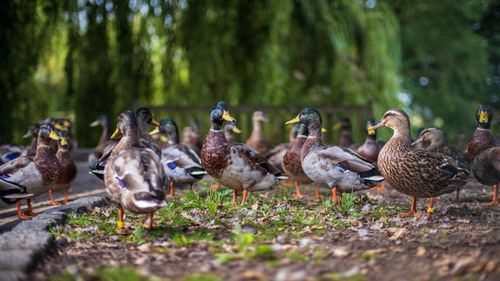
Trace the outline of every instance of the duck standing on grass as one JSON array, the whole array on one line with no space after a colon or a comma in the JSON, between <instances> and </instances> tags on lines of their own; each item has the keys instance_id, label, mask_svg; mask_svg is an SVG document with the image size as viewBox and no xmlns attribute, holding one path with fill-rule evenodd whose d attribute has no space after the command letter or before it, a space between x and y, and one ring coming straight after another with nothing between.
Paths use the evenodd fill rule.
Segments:
<instances>
[{"instance_id":1,"label":"duck standing on grass","mask_svg":"<svg viewBox=\"0 0 500 281\"><path fill-rule=\"evenodd\" d=\"M320 114L317 110L310 108L306 108L300 112L298 116L285 123L290 124L301 123L307 126L308 136L302 147L301 154L301 161L302 167L306 175L315 183L321 186L329 188L332 193L332 201L337 202L337 192L350 192L362 190L370 188L379 184L383 179L374 163L362 158L351 150L335 146L324 146L321 133L322 119Z\"/></svg>"},{"instance_id":2,"label":"duck standing on grass","mask_svg":"<svg viewBox=\"0 0 500 281\"><path fill-rule=\"evenodd\" d=\"M392 136L382 149L379 154L377 163L379 168L389 185L398 191L413 197L409 215L416 215L416 198L430 198L428 203L427 214L428 219L433 212L434 197L455 191L465 184L470 172L459 165L454 160L439 153L419 149L415 150L411 148L410 122L407 114L403 111L399 109L391 109L384 114L379 124L369 128L374 130L383 127L389 127L394 131Z\"/></svg>"},{"instance_id":3,"label":"duck standing on grass","mask_svg":"<svg viewBox=\"0 0 500 281\"><path fill-rule=\"evenodd\" d=\"M132 111L126 111L119 115L116 130L112 137L116 135L123 135L112 151L105 167L104 178L107 192L111 198L111 200L119 206L118 215L117 230L119 234L128 234L124 222L124 209L128 210L135 213L143 213L147 214L144 227L149 230L153 229L154 223L154 212L160 208L166 206L165 195L163 189L164 178L163 169L161 164L160 157L153 149L144 146L141 141L141 136L138 121Z\"/></svg>"},{"instance_id":4,"label":"duck standing on grass","mask_svg":"<svg viewBox=\"0 0 500 281\"><path fill-rule=\"evenodd\" d=\"M233 205L237 205L237 199L238 191L243 191L242 205L246 203L250 191L258 191L268 189L272 186L278 183L280 179L286 179L279 172L277 168L266 162L266 159L251 148L243 144L232 144L225 138L223 127L225 121L231 122L236 120L227 112L227 105L223 102L219 102L211 111L210 117L212 125L203 145L201 155L202 164L208 174L221 184L234 190L233 195Z\"/></svg>"},{"instance_id":5,"label":"duck standing on grass","mask_svg":"<svg viewBox=\"0 0 500 281\"><path fill-rule=\"evenodd\" d=\"M292 129L297 131L296 138L292 140L289 147L285 153L282 160L282 166L285 171L287 175L294 183L296 191L294 196L297 198L301 198L304 197L300 191L299 184L307 184L313 182L307 175L302 168L301 159L301 152L303 145L307 139L308 133L306 125L302 124L293 125L299 127L296 129Z\"/></svg>"},{"instance_id":6,"label":"duck standing on grass","mask_svg":"<svg viewBox=\"0 0 500 281\"><path fill-rule=\"evenodd\" d=\"M149 125L154 126L160 126L159 122L155 120L152 113L150 109L145 107L143 107L136 110L135 115L137 123L139 136L141 145L142 145L153 150L160 156L161 152L160 148L156 141L149 134ZM121 136L121 132L115 132L110 138L111 140L107 146L105 147L104 152L100 159L97 162L93 170L92 168L90 172L97 176L99 179L104 180L104 176L103 175L105 167L112 150L117 143Z\"/></svg>"},{"instance_id":7,"label":"duck standing on grass","mask_svg":"<svg viewBox=\"0 0 500 281\"><path fill-rule=\"evenodd\" d=\"M167 144L161 151L161 159L164 171L169 180L169 191L168 196L173 196L175 192L174 188L176 186L188 184L192 186L193 184L202 179L206 172L201 165L201 160L198 154L192 149L185 145L179 143L178 128L174 120L169 118L165 118L160 121L160 127L158 127L149 133L153 135L160 134L160 142L163 136L167 138Z\"/></svg>"},{"instance_id":8,"label":"duck standing on grass","mask_svg":"<svg viewBox=\"0 0 500 281\"><path fill-rule=\"evenodd\" d=\"M471 168L476 179L484 185L493 186L493 196L492 201L486 204L488 206L498 206L498 186L500 183L500 147L494 134L490 130L493 114L489 105L485 104L480 104L476 112L476 119L478 123L478 126L470 140L465 153L466 158L471 164Z\"/></svg>"},{"instance_id":9,"label":"duck standing on grass","mask_svg":"<svg viewBox=\"0 0 500 281\"><path fill-rule=\"evenodd\" d=\"M31 205L31 198L42 194L48 191L48 189L56 183L60 175L60 166L56 157L56 151L52 143L60 139L53 129L52 123L43 123L39 129L36 154L34 158L24 157L19 157L1 166L0 167L0 204L16 204L18 216L22 220L31 219L34 215ZM27 200L28 206L28 211L27 216L22 212L21 205L21 200Z\"/></svg>"}]
</instances>

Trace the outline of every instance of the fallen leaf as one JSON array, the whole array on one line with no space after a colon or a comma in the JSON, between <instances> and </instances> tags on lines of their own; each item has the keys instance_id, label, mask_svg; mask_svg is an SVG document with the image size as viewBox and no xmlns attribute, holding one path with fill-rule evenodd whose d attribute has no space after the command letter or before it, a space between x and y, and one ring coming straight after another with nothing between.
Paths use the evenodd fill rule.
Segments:
<instances>
[{"instance_id":1,"label":"fallen leaf","mask_svg":"<svg viewBox=\"0 0 500 281\"><path fill-rule=\"evenodd\" d=\"M420 246L417 249L416 256L420 257L425 255L426 253L426 249L424 247Z\"/></svg>"},{"instance_id":2,"label":"fallen leaf","mask_svg":"<svg viewBox=\"0 0 500 281\"><path fill-rule=\"evenodd\" d=\"M261 272L250 270L246 270L248 271L243 272L241 278L247 280L266 280L266 276Z\"/></svg>"},{"instance_id":3,"label":"fallen leaf","mask_svg":"<svg viewBox=\"0 0 500 281\"><path fill-rule=\"evenodd\" d=\"M349 255L349 252L348 252L346 247L338 247L334 249L333 250L332 252L334 256L339 257L344 257Z\"/></svg>"},{"instance_id":4,"label":"fallen leaf","mask_svg":"<svg viewBox=\"0 0 500 281\"><path fill-rule=\"evenodd\" d=\"M396 240L403 236L406 232L407 231L406 228L401 228L395 232L389 239L390 240Z\"/></svg>"}]
</instances>

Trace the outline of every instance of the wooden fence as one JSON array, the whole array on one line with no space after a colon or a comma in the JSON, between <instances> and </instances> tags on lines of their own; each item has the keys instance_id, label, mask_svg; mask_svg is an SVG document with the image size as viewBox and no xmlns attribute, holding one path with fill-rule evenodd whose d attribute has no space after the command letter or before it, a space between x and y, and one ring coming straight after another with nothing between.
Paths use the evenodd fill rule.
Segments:
<instances>
[{"instance_id":1,"label":"wooden fence","mask_svg":"<svg viewBox=\"0 0 500 281\"><path fill-rule=\"evenodd\" d=\"M263 128L266 139L273 143L280 143L288 141L288 130L283 123L295 117L304 107L300 105L239 105L229 107L229 111L233 117L237 118L237 126L241 129L242 133L237 138L240 142L244 142L250 135L252 130L252 116L253 112L259 110L267 114L269 118L269 122L264 124ZM365 138L365 127L367 119L373 117L372 107L370 103L364 105L326 105L308 106L315 108L321 113L323 120L323 127L328 130L324 139L329 143L337 144L340 131L333 128L336 123L343 117L349 117L352 123L354 140L358 143L362 143ZM213 105L164 105L160 106L149 106L153 111L155 118L159 120L163 118L169 117L174 119L179 127L181 134L184 127L189 125L194 118L198 118L200 122L202 134L206 134L210 126L209 114Z\"/></svg>"}]
</instances>

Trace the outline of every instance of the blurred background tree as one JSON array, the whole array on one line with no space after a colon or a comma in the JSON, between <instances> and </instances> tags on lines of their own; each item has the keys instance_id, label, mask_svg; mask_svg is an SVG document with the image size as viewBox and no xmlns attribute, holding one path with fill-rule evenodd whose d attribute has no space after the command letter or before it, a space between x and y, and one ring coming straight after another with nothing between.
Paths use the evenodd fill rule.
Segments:
<instances>
[{"instance_id":1,"label":"blurred background tree","mask_svg":"<svg viewBox=\"0 0 500 281\"><path fill-rule=\"evenodd\" d=\"M3 142L18 142L29 124L49 115L72 116L75 120L77 137L81 146L93 146L99 132L88 129L88 124L103 113L112 116L137 104L212 104L221 98L233 104L298 104L302 105L333 104L365 104L372 100L376 119L389 107L403 107L411 112L414 126L441 126L453 138L462 132L469 133L474 129L473 113L478 102L489 102L499 111L500 60L500 1L433 0L357 0L310 1L306 0L202 0L95 0L37 1L6 0L0 7L0 99L0 135Z\"/></svg>"}]
</instances>

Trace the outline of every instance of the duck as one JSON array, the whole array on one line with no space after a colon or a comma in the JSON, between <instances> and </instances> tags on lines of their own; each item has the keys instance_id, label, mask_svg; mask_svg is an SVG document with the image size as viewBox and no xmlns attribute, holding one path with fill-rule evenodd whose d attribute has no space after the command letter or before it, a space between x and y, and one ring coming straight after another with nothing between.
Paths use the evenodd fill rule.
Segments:
<instances>
[{"instance_id":1,"label":"duck","mask_svg":"<svg viewBox=\"0 0 500 281\"><path fill-rule=\"evenodd\" d=\"M223 128L224 122L234 122L237 120L232 117L227 109L228 107L225 102L218 102L212 110L210 115L211 127L205 139L201 153L201 163L209 175L222 185L233 189L233 206L237 206L237 200L238 192L242 190L243 196L241 203L243 206L246 202L250 192L266 190L279 183L279 180L286 179L277 168L267 162L265 158L256 151L247 145L230 143L225 136Z\"/></svg>"},{"instance_id":2,"label":"duck","mask_svg":"<svg viewBox=\"0 0 500 281\"><path fill-rule=\"evenodd\" d=\"M474 176L479 183L489 186L493 186L493 192L492 201L483 205L490 206L498 206L498 186L500 182L500 148L499 143L491 130L491 124L493 116L493 112L488 104L480 104L476 112L476 118L478 125L469 142L466 149L465 154L466 159L471 165L471 169Z\"/></svg>"},{"instance_id":3,"label":"duck","mask_svg":"<svg viewBox=\"0 0 500 281\"><path fill-rule=\"evenodd\" d=\"M410 213L400 214L404 216L408 215L412 216L416 215L416 204L417 198L428 198L427 218L430 218L433 212L434 198L441 195L455 191L460 187L466 184L470 171L464 168L453 159L440 153L419 149L412 149L411 144L410 123L408 115L402 109L391 109L386 111L381 120L378 124L369 128L371 130L375 130L383 127L387 127L393 130L393 135L381 150L378 157L377 164L382 174L390 186L396 190L412 197Z\"/></svg>"},{"instance_id":4,"label":"duck","mask_svg":"<svg viewBox=\"0 0 500 281\"><path fill-rule=\"evenodd\" d=\"M72 158L71 153L69 148L70 144L68 140L68 131L60 131L57 133L59 137L58 148L56 153L56 157L59 163L60 167L60 173L59 178L56 183L54 187L48 189L50 200L50 205L56 205L53 194L54 190L63 190L64 194L64 198L62 204L68 204L68 191L73 181L76 177L77 173L77 168L76 164Z\"/></svg>"},{"instance_id":5,"label":"duck","mask_svg":"<svg viewBox=\"0 0 500 281\"><path fill-rule=\"evenodd\" d=\"M282 162L282 166L286 174L290 180L294 182L295 188L295 192L294 196L297 198L301 198L304 197L300 190L299 184L308 184L312 182L312 181L303 170L301 162L301 153L302 147L306 140L308 135L307 126L303 124L294 124L294 129L291 130L296 131L296 135L295 139L291 140L289 147L286 151L283 157Z\"/></svg>"},{"instance_id":6,"label":"duck","mask_svg":"<svg viewBox=\"0 0 500 281\"><path fill-rule=\"evenodd\" d=\"M344 117L333 127L336 129L340 129L341 133L339 139L339 146L341 147L348 148L354 150L356 150L358 146L354 143L352 136L352 127L350 119L346 117Z\"/></svg>"},{"instance_id":7,"label":"duck","mask_svg":"<svg viewBox=\"0 0 500 281\"><path fill-rule=\"evenodd\" d=\"M163 188L164 178L163 169L160 157L154 150L144 145L141 139L140 126L136 117L132 111L125 111L118 116L117 127L111 138L121 135L118 142L113 148L109 156L104 172L104 180L107 192L111 199L118 207L117 233L123 235L129 234L124 222L124 210L140 214L147 214L144 226L148 231L154 229L154 213L159 209L167 205Z\"/></svg>"},{"instance_id":8,"label":"duck","mask_svg":"<svg viewBox=\"0 0 500 281\"><path fill-rule=\"evenodd\" d=\"M331 201L341 203L336 192L351 192L368 189L379 184L383 179L376 166L373 162L363 158L350 149L337 146L327 146L323 143L321 130L322 126L322 118L320 114L316 109L310 108L305 108L293 119L284 124L295 124L300 123L307 126L308 136L303 145L301 151L301 160L302 168L307 176L316 184L330 189L332 193Z\"/></svg>"},{"instance_id":9,"label":"duck","mask_svg":"<svg viewBox=\"0 0 500 281\"><path fill-rule=\"evenodd\" d=\"M252 121L253 127L252 132L250 138L246 142L247 145L257 151L261 155L266 155L273 147L273 145L266 141L263 136L262 127L262 123L269 121L267 115L260 111L255 111L252 116Z\"/></svg>"},{"instance_id":10,"label":"duck","mask_svg":"<svg viewBox=\"0 0 500 281\"><path fill-rule=\"evenodd\" d=\"M178 128L174 120L170 118L165 118L160 121L160 125L161 126L150 132L151 135L160 134L169 140L165 143L169 144L161 150L161 160L164 171L169 180L169 189L168 196L174 196L176 186L188 184L192 186L193 184L202 179L206 172L202 166L200 156L192 149L185 145L179 143Z\"/></svg>"},{"instance_id":11,"label":"duck","mask_svg":"<svg viewBox=\"0 0 500 281\"><path fill-rule=\"evenodd\" d=\"M278 144L272 149L264 156L267 160L270 163L276 167L284 174L285 172L283 165L282 166L283 161L283 157L290 147L291 143L296 139L297 135L297 130L298 126L291 126L289 131L288 142L286 143L282 143Z\"/></svg>"},{"instance_id":12,"label":"duck","mask_svg":"<svg viewBox=\"0 0 500 281\"><path fill-rule=\"evenodd\" d=\"M358 148L356 152L361 156L366 159L376 162L380 151L383 146L384 145L377 141L377 135L375 130L368 130L368 128L376 125L376 123L373 119L369 119L367 122L367 135L365 140L363 144Z\"/></svg>"},{"instance_id":13,"label":"duck","mask_svg":"<svg viewBox=\"0 0 500 281\"><path fill-rule=\"evenodd\" d=\"M201 150L202 144L201 136L200 131L200 124L199 119L195 118L191 121L191 122L190 126L184 128L183 131L182 137L181 144L185 145L197 152L199 154Z\"/></svg>"},{"instance_id":14,"label":"duck","mask_svg":"<svg viewBox=\"0 0 500 281\"><path fill-rule=\"evenodd\" d=\"M92 153L89 154L88 159L88 165L89 169L93 169L98 161L102 156L104 154L104 150L107 145L109 145L109 123L107 115L100 115L98 119L89 124L90 127L94 127L101 126L102 128L102 132L97 145L94 149Z\"/></svg>"},{"instance_id":15,"label":"duck","mask_svg":"<svg viewBox=\"0 0 500 281\"><path fill-rule=\"evenodd\" d=\"M234 143L236 142L235 138L235 134L241 134L241 131L237 126L235 122L227 122L224 126L224 133L226 138L230 143Z\"/></svg>"},{"instance_id":16,"label":"duck","mask_svg":"<svg viewBox=\"0 0 500 281\"><path fill-rule=\"evenodd\" d=\"M437 128L432 127L426 128L420 131L418 138L411 144L413 148L421 149L442 154L453 159L461 168L466 170L470 170L470 167L464 156L463 152L456 147L447 145L446 137L443 131ZM456 201L460 200L459 199L459 194L460 188L457 188L456 193Z\"/></svg>"},{"instance_id":17,"label":"duck","mask_svg":"<svg viewBox=\"0 0 500 281\"><path fill-rule=\"evenodd\" d=\"M60 166L56 156L56 151L52 143L60 139L55 132L51 123L42 123L39 129L36 154L34 158L23 156L8 162L0 167L0 205L7 205L16 204L18 217L22 220L31 219L35 214L32 209L31 203L31 199L48 191L48 189L56 183L60 175ZM21 206L21 200L26 200L28 207L28 214L23 214Z\"/></svg>"},{"instance_id":18,"label":"duck","mask_svg":"<svg viewBox=\"0 0 500 281\"><path fill-rule=\"evenodd\" d=\"M154 118L150 108L143 107L136 110L135 114L138 127L138 131L140 138L140 142L143 146L151 149L161 156L161 150L159 146L149 133L148 125L159 127L160 123ZM99 179L104 180L104 172L105 166L110 155L114 147L118 142L121 137L120 131L117 132L109 138L112 140L105 148L102 156L97 162L95 166L90 172L96 175Z\"/></svg>"}]
</instances>

